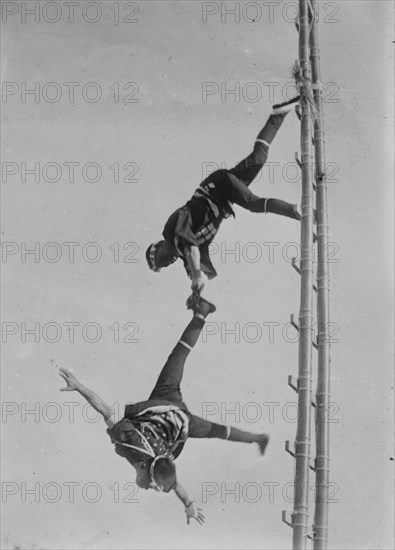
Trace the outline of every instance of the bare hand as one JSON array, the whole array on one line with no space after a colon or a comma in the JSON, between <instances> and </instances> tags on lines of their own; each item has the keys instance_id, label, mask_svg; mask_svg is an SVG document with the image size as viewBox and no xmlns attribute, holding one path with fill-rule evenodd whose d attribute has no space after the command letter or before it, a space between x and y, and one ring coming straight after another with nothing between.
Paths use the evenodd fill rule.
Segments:
<instances>
[{"instance_id":1,"label":"bare hand","mask_svg":"<svg viewBox=\"0 0 395 550\"><path fill-rule=\"evenodd\" d=\"M202 512L202 509L197 507L194 502L190 502L189 506L185 507L185 512L187 516L187 523L189 526L191 518L192 519L196 519L196 521L201 525L205 524L204 523L205 517Z\"/></svg>"},{"instance_id":2,"label":"bare hand","mask_svg":"<svg viewBox=\"0 0 395 550\"><path fill-rule=\"evenodd\" d=\"M80 385L80 384L76 377L68 370L64 368L60 368L59 371L60 376L66 381L67 385L66 387L60 389L60 391L73 391L78 389Z\"/></svg>"},{"instance_id":3,"label":"bare hand","mask_svg":"<svg viewBox=\"0 0 395 550\"><path fill-rule=\"evenodd\" d=\"M192 280L191 289L192 289L195 302L197 303L203 290L205 286L205 277L201 272L195 276Z\"/></svg>"}]
</instances>

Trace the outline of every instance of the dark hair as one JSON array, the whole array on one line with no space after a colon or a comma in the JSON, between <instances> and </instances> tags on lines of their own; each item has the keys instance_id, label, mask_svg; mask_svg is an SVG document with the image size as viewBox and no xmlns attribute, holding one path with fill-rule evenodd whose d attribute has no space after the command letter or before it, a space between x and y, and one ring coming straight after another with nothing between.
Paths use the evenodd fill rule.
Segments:
<instances>
[{"instance_id":1,"label":"dark hair","mask_svg":"<svg viewBox=\"0 0 395 550\"><path fill-rule=\"evenodd\" d=\"M146 250L145 255L147 263L150 269L153 270L154 267L152 263L150 255L152 244L150 244Z\"/></svg>"},{"instance_id":2,"label":"dark hair","mask_svg":"<svg viewBox=\"0 0 395 550\"><path fill-rule=\"evenodd\" d=\"M176 468L174 462L170 458L166 457L160 457L156 459L154 466L153 473L151 473L151 479L153 476L153 480L158 486L163 488L163 491L167 493L175 487L177 481L176 474ZM151 468L152 460L149 465Z\"/></svg>"}]
</instances>

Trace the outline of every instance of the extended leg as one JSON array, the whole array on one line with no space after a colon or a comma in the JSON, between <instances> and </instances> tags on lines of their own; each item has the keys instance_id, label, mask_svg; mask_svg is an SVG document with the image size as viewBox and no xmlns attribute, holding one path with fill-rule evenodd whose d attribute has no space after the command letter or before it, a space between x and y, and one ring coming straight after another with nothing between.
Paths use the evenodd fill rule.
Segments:
<instances>
[{"instance_id":1,"label":"extended leg","mask_svg":"<svg viewBox=\"0 0 395 550\"><path fill-rule=\"evenodd\" d=\"M257 443L260 449L261 454L264 454L269 438L267 434L255 434L232 427L214 423L194 415L192 415L189 437L194 438L214 438L225 439L230 441L248 443Z\"/></svg>"},{"instance_id":2,"label":"extended leg","mask_svg":"<svg viewBox=\"0 0 395 550\"><path fill-rule=\"evenodd\" d=\"M159 376L155 386L149 398L150 399L164 399L177 402L182 401L180 386L183 374L185 362L190 352L195 345L199 337L207 316L214 309L205 305L209 303L200 298L200 304L204 305L197 309L191 321L186 328L177 344L168 358Z\"/></svg>"},{"instance_id":3,"label":"extended leg","mask_svg":"<svg viewBox=\"0 0 395 550\"><path fill-rule=\"evenodd\" d=\"M228 172L233 174L238 178L244 182L246 186L249 186L261 170L266 161L268 156L269 146L272 142L286 115L283 114L279 115L271 115L263 128L256 138L253 151L244 159Z\"/></svg>"},{"instance_id":4,"label":"extended leg","mask_svg":"<svg viewBox=\"0 0 395 550\"><path fill-rule=\"evenodd\" d=\"M251 192L245 184L233 174L229 172L223 171L219 176L218 186L222 186L226 191L227 198L231 203L235 203L252 212L259 213L265 213L269 212L299 220L300 216L296 209L296 205L277 199L265 198L259 197Z\"/></svg>"},{"instance_id":5,"label":"extended leg","mask_svg":"<svg viewBox=\"0 0 395 550\"><path fill-rule=\"evenodd\" d=\"M265 125L257 136L254 146L253 152L228 172L233 174L248 186L255 178L265 163L267 159L270 144L272 143L286 116L291 109L293 105L299 98L294 99L273 107L273 113L269 117Z\"/></svg>"}]
</instances>

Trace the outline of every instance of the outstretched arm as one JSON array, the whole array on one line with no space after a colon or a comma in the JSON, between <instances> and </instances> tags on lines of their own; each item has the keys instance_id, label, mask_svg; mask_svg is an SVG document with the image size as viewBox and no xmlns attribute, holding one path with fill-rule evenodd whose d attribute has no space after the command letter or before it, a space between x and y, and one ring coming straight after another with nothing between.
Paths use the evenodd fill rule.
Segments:
<instances>
[{"instance_id":1,"label":"outstretched arm","mask_svg":"<svg viewBox=\"0 0 395 550\"><path fill-rule=\"evenodd\" d=\"M204 522L204 516L201 509L196 507L194 501L190 501L187 493L183 486L177 481L176 487L173 489L178 497L183 503L185 507L185 511L187 518L187 523L189 526L191 518L195 519L202 526Z\"/></svg>"},{"instance_id":2,"label":"outstretched arm","mask_svg":"<svg viewBox=\"0 0 395 550\"><path fill-rule=\"evenodd\" d=\"M200 295L204 288L205 284L205 276L202 271L200 265L200 252L198 247L194 245L185 246L185 256L187 260L190 270L192 279L192 283L191 287L194 296L197 301Z\"/></svg>"},{"instance_id":3,"label":"outstretched arm","mask_svg":"<svg viewBox=\"0 0 395 550\"><path fill-rule=\"evenodd\" d=\"M60 376L66 381L67 385L65 388L61 388L60 391L76 391L82 395L93 408L103 416L110 429L115 424L114 417L114 413L110 407L94 392L79 382L75 376L68 370L64 368L60 368L59 371Z\"/></svg>"}]
</instances>

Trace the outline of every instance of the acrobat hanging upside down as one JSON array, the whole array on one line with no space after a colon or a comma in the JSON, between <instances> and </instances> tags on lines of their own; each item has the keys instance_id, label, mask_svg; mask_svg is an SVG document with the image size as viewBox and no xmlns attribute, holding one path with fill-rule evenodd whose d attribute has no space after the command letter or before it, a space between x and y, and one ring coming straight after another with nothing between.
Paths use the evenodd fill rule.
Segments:
<instances>
[{"instance_id":1,"label":"acrobat hanging upside down","mask_svg":"<svg viewBox=\"0 0 395 550\"><path fill-rule=\"evenodd\" d=\"M136 470L136 484L143 489L153 489L168 493L173 490L184 505L188 525L193 517L201 525L205 520L202 511L189 496L177 478L174 460L181 454L187 438L217 438L237 442L256 443L263 456L270 437L265 434L253 434L233 427L217 424L191 414L181 395L180 386L187 357L199 338L207 316L215 311L215 306L200 297L196 303L188 299L187 306L194 311L193 317L168 358L148 399L125 407L124 417L116 423L113 411L98 395L81 383L77 379L69 370L61 368L59 373L68 385L60 391L77 391L89 402L91 406L103 416L108 427L107 432L115 446L115 452L129 462Z\"/></svg>"},{"instance_id":2,"label":"acrobat hanging upside down","mask_svg":"<svg viewBox=\"0 0 395 550\"><path fill-rule=\"evenodd\" d=\"M287 114L298 101L299 96L291 100L274 106L272 113L256 139L252 153L230 170L224 169L215 171L202 182L188 202L173 213L165 224L163 235L164 239L150 245L146 252L146 258L150 269L157 272L181 258L188 275L192 281L191 286L195 300L199 297L204 287L206 278L211 279L217 275L209 256L209 245L213 240L223 220L230 216L234 216L233 203L253 212L260 213L273 213L297 220L301 219L297 206L278 199L258 197L249 190L249 186L258 174L267 160L269 147L277 133Z\"/></svg>"}]
</instances>

